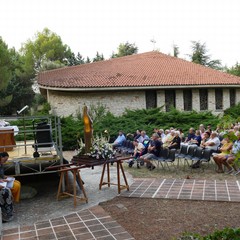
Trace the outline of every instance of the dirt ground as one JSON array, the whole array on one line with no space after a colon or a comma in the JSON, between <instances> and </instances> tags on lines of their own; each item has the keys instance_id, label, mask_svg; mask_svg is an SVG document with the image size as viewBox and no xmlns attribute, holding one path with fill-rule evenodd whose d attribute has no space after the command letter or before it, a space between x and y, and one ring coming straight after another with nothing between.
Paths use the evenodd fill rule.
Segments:
<instances>
[{"instance_id":1,"label":"dirt ground","mask_svg":"<svg viewBox=\"0 0 240 240\"><path fill-rule=\"evenodd\" d=\"M240 212L239 203L222 202L200 201L176 200L153 199L133 198L116 197L116 198L99 204L137 240L168 240L176 238L182 235L183 232L192 232L206 235L218 229L222 229L225 227L239 227Z\"/></svg>"},{"instance_id":2,"label":"dirt ground","mask_svg":"<svg viewBox=\"0 0 240 240\"><path fill-rule=\"evenodd\" d=\"M176 200L133 198L115 197L117 198L99 204L115 219L137 240L164 240L168 240L176 238L182 235L183 232L192 232L206 235L213 232L217 229L222 229L225 227L239 227L240 213L239 203L229 202ZM189 169L181 170L177 171L173 169L166 171L160 168L157 168L153 171L148 171L144 166L139 169L135 166L130 169L126 163L125 165L125 170L129 172L134 177L173 178L183 179L186 178L197 179L240 180L240 175L236 176L216 173L215 168L215 164L211 163L204 171L192 171Z\"/></svg>"}]
</instances>

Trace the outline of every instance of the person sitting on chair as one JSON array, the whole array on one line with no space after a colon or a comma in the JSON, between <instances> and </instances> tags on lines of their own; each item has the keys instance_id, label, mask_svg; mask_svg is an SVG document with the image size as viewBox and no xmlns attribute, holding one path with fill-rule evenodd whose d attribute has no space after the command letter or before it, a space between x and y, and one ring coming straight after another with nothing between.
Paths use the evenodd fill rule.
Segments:
<instances>
[{"instance_id":1,"label":"person sitting on chair","mask_svg":"<svg viewBox=\"0 0 240 240\"><path fill-rule=\"evenodd\" d=\"M213 153L214 152L217 152L218 150L219 144L220 146L220 141L217 135L217 132L212 132L209 139L205 142L201 144L201 147L211 149Z\"/></svg>"},{"instance_id":2,"label":"person sitting on chair","mask_svg":"<svg viewBox=\"0 0 240 240\"><path fill-rule=\"evenodd\" d=\"M189 141L190 144L194 144L198 146L200 146L202 139L201 135L200 130L196 130L195 136Z\"/></svg>"},{"instance_id":3,"label":"person sitting on chair","mask_svg":"<svg viewBox=\"0 0 240 240\"><path fill-rule=\"evenodd\" d=\"M229 154L228 158L223 163L227 168L228 169L227 174L229 174L233 172L234 172L234 170L236 171L235 175L239 174L240 173L240 169L238 165L237 167L237 164L235 164L236 159L236 155L239 151L240 153L240 132L238 133L237 134L237 138L239 138L235 141L234 142L232 147L231 154Z\"/></svg>"},{"instance_id":4,"label":"person sitting on chair","mask_svg":"<svg viewBox=\"0 0 240 240\"><path fill-rule=\"evenodd\" d=\"M191 127L189 130L188 134L185 140L185 143L187 143L192 139L195 137L195 129Z\"/></svg>"},{"instance_id":5,"label":"person sitting on chair","mask_svg":"<svg viewBox=\"0 0 240 240\"><path fill-rule=\"evenodd\" d=\"M140 157L140 159L142 159L147 163L147 167L151 170L155 169L155 167L151 162L151 160L157 159L159 157L162 147L162 143L159 139L159 135L156 133L154 133L153 132L151 141L149 143L148 149L148 153L145 154Z\"/></svg>"},{"instance_id":6,"label":"person sitting on chair","mask_svg":"<svg viewBox=\"0 0 240 240\"><path fill-rule=\"evenodd\" d=\"M135 159L139 157L145 148L146 147L142 144L144 143L141 143L136 140L132 142L134 143L133 144L135 147L133 156Z\"/></svg>"},{"instance_id":7,"label":"person sitting on chair","mask_svg":"<svg viewBox=\"0 0 240 240\"><path fill-rule=\"evenodd\" d=\"M13 207L12 194L10 189L6 187L0 185L0 206L2 214L2 222L8 222L12 220L13 218Z\"/></svg>"},{"instance_id":8,"label":"person sitting on chair","mask_svg":"<svg viewBox=\"0 0 240 240\"><path fill-rule=\"evenodd\" d=\"M146 140L149 140L149 138L145 131L143 130L142 130L139 137L135 139L139 142L142 143Z\"/></svg>"},{"instance_id":9,"label":"person sitting on chair","mask_svg":"<svg viewBox=\"0 0 240 240\"><path fill-rule=\"evenodd\" d=\"M112 146L114 147L112 148L116 148L122 146L123 143L126 139L125 135L123 134L123 130L122 132L120 129L119 134L116 140L114 141Z\"/></svg>"},{"instance_id":10,"label":"person sitting on chair","mask_svg":"<svg viewBox=\"0 0 240 240\"><path fill-rule=\"evenodd\" d=\"M228 158L233 145L232 141L227 137L223 139L221 143L222 143L222 147L220 149L221 153L217 154L213 156L213 159L218 167L219 168L215 171L218 173L222 173L224 172L222 164L226 165L224 163L227 159Z\"/></svg>"},{"instance_id":11,"label":"person sitting on chair","mask_svg":"<svg viewBox=\"0 0 240 240\"><path fill-rule=\"evenodd\" d=\"M180 135L180 132L179 131L175 131L175 135L173 139L170 143L168 147L170 149L180 149L181 141L181 139L179 135Z\"/></svg>"},{"instance_id":12,"label":"person sitting on chair","mask_svg":"<svg viewBox=\"0 0 240 240\"><path fill-rule=\"evenodd\" d=\"M3 163L4 165L7 161L9 157L9 154L7 152L3 152L1 153L0 154L0 181L2 181L6 182L7 180L7 176L4 175L4 168ZM18 203L20 199L20 197L21 183L19 181L15 180L14 179L13 187L11 189L12 194L14 201L14 202Z\"/></svg>"},{"instance_id":13,"label":"person sitting on chair","mask_svg":"<svg viewBox=\"0 0 240 240\"><path fill-rule=\"evenodd\" d=\"M144 151L145 147L143 143L141 143L136 140L134 140L133 143L134 147L135 145L134 152L132 158L128 160L128 162L130 166L134 164L134 160L136 160L141 156Z\"/></svg>"},{"instance_id":14,"label":"person sitting on chair","mask_svg":"<svg viewBox=\"0 0 240 240\"><path fill-rule=\"evenodd\" d=\"M164 148L168 148L175 137L175 131L174 130L170 130L170 132L164 139L163 141L162 139L163 145L162 147Z\"/></svg>"}]
</instances>

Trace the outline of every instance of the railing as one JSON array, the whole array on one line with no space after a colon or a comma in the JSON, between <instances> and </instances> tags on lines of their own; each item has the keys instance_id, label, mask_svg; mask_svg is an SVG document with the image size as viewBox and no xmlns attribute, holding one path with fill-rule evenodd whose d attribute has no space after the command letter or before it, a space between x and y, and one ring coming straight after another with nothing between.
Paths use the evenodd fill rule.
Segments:
<instances>
[{"instance_id":1,"label":"railing","mask_svg":"<svg viewBox=\"0 0 240 240\"><path fill-rule=\"evenodd\" d=\"M5 121L10 123L10 126L4 126L0 127L0 152L7 151L9 155L9 159L5 167L6 171L13 171L14 176L21 175L27 175L47 173L52 172L45 170L46 166L63 163L62 148L61 121L59 117L53 116L20 116L12 117L0 116L0 119L4 119Z\"/></svg>"}]
</instances>

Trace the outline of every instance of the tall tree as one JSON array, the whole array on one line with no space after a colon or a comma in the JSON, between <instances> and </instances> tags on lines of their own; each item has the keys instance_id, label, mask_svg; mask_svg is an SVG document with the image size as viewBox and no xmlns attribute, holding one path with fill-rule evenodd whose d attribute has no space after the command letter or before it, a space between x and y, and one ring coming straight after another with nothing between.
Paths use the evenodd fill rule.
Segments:
<instances>
[{"instance_id":1,"label":"tall tree","mask_svg":"<svg viewBox=\"0 0 240 240\"><path fill-rule=\"evenodd\" d=\"M85 63L91 63L91 61L89 57L87 57Z\"/></svg>"},{"instance_id":2,"label":"tall tree","mask_svg":"<svg viewBox=\"0 0 240 240\"><path fill-rule=\"evenodd\" d=\"M125 56L130 55L136 54L138 51L138 47L135 46L135 44L131 44L127 42L125 43L121 43L118 48L118 52L116 53L113 52L111 57L113 58Z\"/></svg>"},{"instance_id":3,"label":"tall tree","mask_svg":"<svg viewBox=\"0 0 240 240\"><path fill-rule=\"evenodd\" d=\"M10 51L8 48L7 44L3 41L1 37L0 38L0 107L6 106L8 104L12 101L12 95L7 95L5 92L6 89L12 77L12 71L13 67L11 55Z\"/></svg>"},{"instance_id":4,"label":"tall tree","mask_svg":"<svg viewBox=\"0 0 240 240\"><path fill-rule=\"evenodd\" d=\"M76 57L78 65L79 64L84 64L85 62L83 56L78 52Z\"/></svg>"},{"instance_id":5,"label":"tall tree","mask_svg":"<svg viewBox=\"0 0 240 240\"><path fill-rule=\"evenodd\" d=\"M24 71L23 66L23 62L22 57L19 53L14 50L16 49L10 49L10 51L12 62L12 76L7 87L1 93L1 95L6 96L10 95L12 96L12 100L9 104L5 106L0 108L0 114L5 115L10 115L14 113L21 108L26 105L30 105L31 106L32 101L34 97L34 93L32 87L32 82L28 74Z\"/></svg>"},{"instance_id":6,"label":"tall tree","mask_svg":"<svg viewBox=\"0 0 240 240\"><path fill-rule=\"evenodd\" d=\"M72 55L71 49L67 45L63 43L60 37L55 33L46 28L41 32L37 32L33 40L28 40L23 46L20 51L25 58L25 69L34 77L36 73L40 71L42 66L45 61L49 61L57 63L61 63L67 65L66 59L70 58Z\"/></svg>"},{"instance_id":7,"label":"tall tree","mask_svg":"<svg viewBox=\"0 0 240 240\"><path fill-rule=\"evenodd\" d=\"M103 54L99 54L99 52L97 52L95 58L93 58L93 62L101 61L105 59L104 58Z\"/></svg>"},{"instance_id":8,"label":"tall tree","mask_svg":"<svg viewBox=\"0 0 240 240\"><path fill-rule=\"evenodd\" d=\"M221 62L220 60L211 60L211 56L207 54L208 52L207 48L205 43L200 43L200 41L192 41L192 54L189 55L190 58L192 62L209 67L215 69L219 70L222 69Z\"/></svg>"},{"instance_id":9,"label":"tall tree","mask_svg":"<svg viewBox=\"0 0 240 240\"><path fill-rule=\"evenodd\" d=\"M71 53L71 54L67 59L68 64L66 65L71 66L83 64L85 63L84 59L80 53L78 52L76 56L74 53Z\"/></svg>"},{"instance_id":10,"label":"tall tree","mask_svg":"<svg viewBox=\"0 0 240 240\"><path fill-rule=\"evenodd\" d=\"M63 43L60 37L55 33L51 31L46 27L42 32L37 32L32 40L27 40L23 45L20 50L22 61L22 71L23 69L25 79L31 81L32 86L33 85L36 92L38 91L36 79L37 74L41 71L53 69L61 67L68 65L68 59L71 59L72 55L72 51L67 45Z\"/></svg>"},{"instance_id":11,"label":"tall tree","mask_svg":"<svg viewBox=\"0 0 240 240\"><path fill-rule=\"evenodd\" d=\"M180 52L179 51L179 47L178 46L174 44L173 47L173 53L174 57L178 57L178 56Z\"/></svg>"},{"instance_id":12,"label":"tall tree","mask_svg":"<svg viewBox=\"0 0 240 240\"><path fill-rule=\"evenodd\" d=\"M227 72L234 75L239 76L240 76L240 65L237 61L237 63L229 69L227 69Z\"/></svg>"}]
</instances>

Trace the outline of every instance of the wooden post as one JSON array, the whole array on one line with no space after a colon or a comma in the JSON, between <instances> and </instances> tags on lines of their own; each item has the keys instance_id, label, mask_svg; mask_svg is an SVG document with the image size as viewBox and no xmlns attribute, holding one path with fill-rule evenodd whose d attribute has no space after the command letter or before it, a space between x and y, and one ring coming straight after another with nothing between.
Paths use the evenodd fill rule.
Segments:
<instances>
[{"instance_id":1,"label":"wooden post","mask_svg":"<svg viewBox=\"0 0 240 240\"><path fill-rule=\"evenodd\" d=\"M23 123L24 127L23 125L24 129L24 143L25 151L25 155L27 155L27 151L26 138L26 132L25 119L25 113L23 116Z\"/></svg>"}]
</instances>

